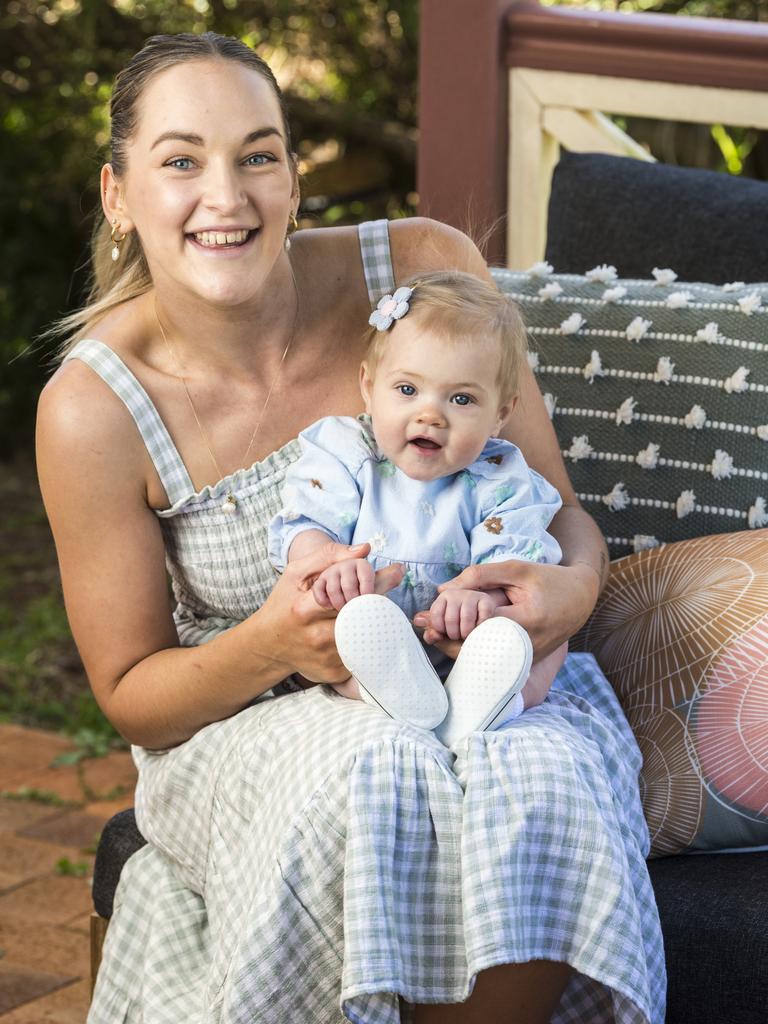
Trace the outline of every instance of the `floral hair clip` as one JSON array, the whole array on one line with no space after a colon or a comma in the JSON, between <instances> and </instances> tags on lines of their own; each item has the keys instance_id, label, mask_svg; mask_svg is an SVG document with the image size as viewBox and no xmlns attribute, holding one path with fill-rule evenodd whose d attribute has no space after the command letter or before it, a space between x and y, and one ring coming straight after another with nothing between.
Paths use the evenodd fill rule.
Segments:
<instances>
[{"instance_id":1,"label":"floral hair clip","mask_svg":"<svg viewBox=\"0 0 768 1024\"><path fill-rule=\"evenodd\" d=\"M409 310L409 303L414 289L410 287L400 287L394 293L383 296L378 303L377 308L371 313L368 323L380 331L386 331L391 327L394 321L403 317Z\"/></svg>"}]
</instances>

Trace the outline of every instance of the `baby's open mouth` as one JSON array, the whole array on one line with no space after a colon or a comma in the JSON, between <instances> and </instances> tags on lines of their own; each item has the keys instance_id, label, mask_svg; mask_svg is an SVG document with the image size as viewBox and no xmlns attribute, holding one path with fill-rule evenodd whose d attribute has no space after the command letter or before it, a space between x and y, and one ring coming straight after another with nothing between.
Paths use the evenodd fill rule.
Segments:
<instances>
[{"instance_id":1,"label":"baby's open mouth","mask_svg":"<svg viewBox=\"0 0 768 1024\"><path fill-rule=\"evenodd\" d=\"M256 229L243 229L232 231L206 231L194 233L190 236L199 244L208 248L233 248L245 244L255 233Z\"/></svg>"},{"instance_id":2,"label":"baby's open mouth","mask_svg":"<svg viewBox=\"0 0 768 1024\"><path fill-rule=\"evenodd\" d=\"M427 438L418 437L410 440L410 443L422 449L433 450L439 449L441 445Z\"/></svg>"}]
</instances>

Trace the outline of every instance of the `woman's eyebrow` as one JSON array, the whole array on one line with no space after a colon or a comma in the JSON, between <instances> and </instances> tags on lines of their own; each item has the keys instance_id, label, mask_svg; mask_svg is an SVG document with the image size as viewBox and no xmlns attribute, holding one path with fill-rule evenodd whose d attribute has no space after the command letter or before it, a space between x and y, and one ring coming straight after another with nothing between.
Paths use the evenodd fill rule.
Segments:
<instances>
[{"instance_id":1,"label":"woman's eyebrow","mask_svg":"<svg viewBox=\"0 0 768 1024\"><path fill-rule=\"evenodd\" d=\"M185 132L177 130L170 130L161 134L152 144L151 149L153 149L163 142L170 140L181 141L192 145L201 146L205 145L203 137L197 134ZM247 145L262 138L275 135L282 139L282 135L278 128L272 126L268 126L254 131L245 136L241 145Z\"/></svg>"}]
</instances>

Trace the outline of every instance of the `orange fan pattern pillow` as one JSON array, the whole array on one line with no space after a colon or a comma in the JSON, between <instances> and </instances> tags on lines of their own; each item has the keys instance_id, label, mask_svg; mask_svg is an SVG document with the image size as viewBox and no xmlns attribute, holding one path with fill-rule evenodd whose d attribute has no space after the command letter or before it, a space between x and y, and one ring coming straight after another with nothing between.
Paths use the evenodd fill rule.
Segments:
<instances>
[{"instance_id":1,"label":"orange fan pattern pillow","mask_svg":"<svg viewBox=\"0 0 768 1024\"><path fill-rule=\"evenodd\" d=\"M572 642L572 648L591 651L614 687L644 756L640 787L655 856L697 850L768 846L768 529L695 538L631 555L612 562L609 581L591 618Z\"/></svg>"}]
</instances>

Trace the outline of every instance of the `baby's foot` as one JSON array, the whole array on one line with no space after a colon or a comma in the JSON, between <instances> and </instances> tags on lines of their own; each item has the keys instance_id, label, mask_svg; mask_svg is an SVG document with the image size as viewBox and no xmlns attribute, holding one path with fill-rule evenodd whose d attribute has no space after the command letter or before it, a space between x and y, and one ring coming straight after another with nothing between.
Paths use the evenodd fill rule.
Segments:
<instances>
[{"instance_id":1,"label":"baby's foot","mask_svg":"<svg viewBox=\"0 0 768 1024\"><path fill-rule=\"evenodd\" d=\"M390 717L424 729L432 729L442 721L448 709L448 702L444 688L409 621L399 607L386 597L378 595L364 595L353 599L342 608L336 620L335 637L340 658L359 685L361 699L383 710Z\"/></svg>"},{"instance_id":2,"label":"baby's foot","mask_svg":"<svg viewBox=\"0 0 768 1024\"><path fill-rule=\"evenodd\" d=\"M449 701L449 711L436 733L445 746L451 746L470 732L490 730L521 713L523 709L520 693L529 675L532 659L532 647L527 632L513 620L503 616L495 616L478 625L465 640L445 685Z\"/></svg>"}]
</instances>

